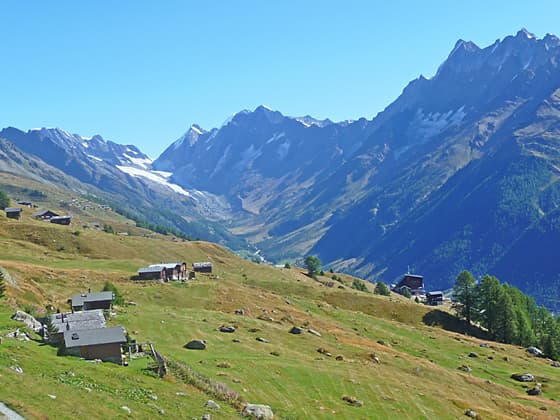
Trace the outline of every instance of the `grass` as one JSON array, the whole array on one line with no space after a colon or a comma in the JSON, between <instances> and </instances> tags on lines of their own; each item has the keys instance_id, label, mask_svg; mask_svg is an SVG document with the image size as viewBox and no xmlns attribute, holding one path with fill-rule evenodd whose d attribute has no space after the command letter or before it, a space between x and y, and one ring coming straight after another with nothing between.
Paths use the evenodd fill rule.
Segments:
<instances>
[{"instance_id":1,"label":"grass","mask_svg":"<svg viewBox=\"0 0 560 420\"><path fill-rule=\"evenodd\" d=\"M234 418L239 416L241 401L269 404L280 419L426 418L458 419L470 407L486 418L559 418L560 372L543 359L530 358L520 347L491 343L489 348L480 347L482 340L423 323L427 319L446 320L443 316L434 318L432 309L394 295L386 297L328 285L330 275L313 280L298 269L275 268L242 260L214 244L176 241L157 235L153 238L138 236L122 237L88 229L75 236L70 229L25 219L16 226L0 217L0 265L7 269L17 286L8 288L8 297L0 305L0 336L21 326L8 318L18 305L32 305L40 314L47 304L67 309L66 299L73 293L91 288L99 291L106 280L113 282L132 305L117 308L117 317L110 320L109 325L123 325L137 341L153 341L158 351L170 360L171 374L162 381L146 372L147 359L134 360L129 367L89 363L76 358L56 356L56 349L36 341L21 342L5 338L0 348L0 400L29 418L91 416L126 417L122 406L130 407L134 418L154 418L162 408L171 417L199 417L209 410L202 406L209 398L220 400L220 391L240 398L222 398L220 411L211 412L213 418ZM213 261L217 278L203 274L188 284L129 281L139 266L164 260ZM543 384L543 397L529 397L523 385L510 379L512 372L532 372ZM182 346L191 339L205 339L209 348L204 351L187 350ZM287 333L293 325L319 330L321 338L307 332L297 335ZM342 397L351 395L364 403L362 407L351 406ZM221 325L235 325L233 335L217 331ZM473 369L469 374L456 369L465 363ZM17 374L10 367L22 366L24 375ZM352 284L353 277L342 276L346 285ZM331 357L317 352L320 347L331 353ZM478 358L467 357L472 350L479 354ZM269 343L257 342L256 337L264 337ZM52 240L65 251L53 249ZM243 309L245 315L235 315L236 309ZM372 354L379 356L380 364L373 361Z\"/></svg>"}]
</instances>

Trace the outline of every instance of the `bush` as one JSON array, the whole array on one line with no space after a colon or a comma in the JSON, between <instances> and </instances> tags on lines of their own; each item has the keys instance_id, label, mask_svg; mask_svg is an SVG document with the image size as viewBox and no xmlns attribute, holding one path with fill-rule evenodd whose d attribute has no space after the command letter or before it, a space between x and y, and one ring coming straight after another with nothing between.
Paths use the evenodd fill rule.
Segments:
<instances>
[{"instance_id":1,"label":"bush","mask_svg":"<svg viewBox=\"0 0 560 420\"><path fill-rule=\"evenodd\" d=\"M291 268L291 264L288 262L287 261L284 265L284 268L289 269Z\"/></svg>"},{"instance_id":2,"label":"bush","mask_svg":"<svg viewBox=\"0 0 560 420\"><path fill-rule=\"evenodd\" d=\"M365 292L368 292L368 290L366 286L363 281L357 280L359 279L354 279L351 287L354 289Z\"/></svg>"},{"instance_id":3,"label":"bush","mask_svg":"<svg viewBox=\"0 0 560 420\"><path fill-rule=\"evenodd\" d=\"M318 257L312 256L307 256L305 259L304 263L305 267L308 271L309 276L313 277L320 271L322 266L322 262Z\"/></svg>"},{"instance_id":4,"label":"bush","mask_svg":"<svg viewBox=\"0 0 560 420\"><path fill-rule=\"evenodd\" d=\"M404 291L402 293L403 296L410 299L412 296L410 290L408 288L404 288Z\"/></svg>"},{"instance_id":5,"label":"bush","mask_svg":"<svg viewBox=\"0 0 560 420\"><path fill-rule=\"evenodd\" d=\"M108 281L107 281L103 287L103 291L109 291L113 292L114 295L114 299L113 303L117 305L123 305L124 303L124 298L120 293L116 286L112 283Z\"/></svg>"},{"instance_id":6,"label":"bush","mask_svg":"<svg viewBox=\"0 0 560 420\"><path fill-rule=\"evenodd\" d=\"M383 282L377 282L376 287L375 285L374 293L377 294L385 296L389 296L390 295L390 291L386 284Z\"/></svg>"}]
</instances>

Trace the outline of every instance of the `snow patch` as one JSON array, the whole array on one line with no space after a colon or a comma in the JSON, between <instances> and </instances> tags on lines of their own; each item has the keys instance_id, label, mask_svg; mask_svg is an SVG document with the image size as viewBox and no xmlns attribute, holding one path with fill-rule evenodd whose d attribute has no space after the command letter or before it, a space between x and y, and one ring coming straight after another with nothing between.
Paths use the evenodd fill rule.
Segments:
<instances>
[{"instance_id":1,"label":"snow patch","mask_svg":"<svg viewBox=\"0 0 560 420\"><path fill-rule=\"evenodd\" d=\"M154 172L149 171L141 169L135 167L115 165L118 169L127 174L134 177L144 178L167 187L173 191L186 196L190 196L191 194L178 185L168 182L167 179Z\"/></svg>"},{"instance_id":2,"label":"snow patch","mask_svg":"<svg viewBox=\"0 0 560 420\"><path fill-rule=\"evenodd\" d=\"M147 169L149 165L153 162L152 159L148 158L138 158L125 154L123 154L124 159L125 158L133 164L141 167L145 169Z\"/></svg>"},{"instance_id":3,"label":"snow patch","mask_svg":"<svg viewBox=\"0 0 560 420\"><path fill-rule=\"evenodd\" d=\"M228 145L225 150L223 155L220 158L216 164L216 165L213 171L210 176L210 178L211 178L222 169L222 168L226 162L229 156L231 148L231 144L228 144Z\"/></svg>"},{"instance_id":4,"label":"snow patch","mask_svg":"<svg viewBox=\"0 0 560 420\"><path fill-rule=\"evenodd\" d=\"M285 158L288 154L290 147L290 142L288 141L286 141L279 145L276 151L280 160L284 160Z\"/></svg>"},{"instance_id":5,"label":"snow patch","mask_svg":"<svg viewBox=\"0 0 560 420\"><path fill-rule=\"evenodd\" d=\"M201 131L196 127L193 125L191 126L191 130L195 132L200 135L203 134L202 131Z\"/></svg>"},{"instance_id":6,"label":"snow patch","mask_svg":"<svg viewBox=\"0 0 560 420\"><path fill-rule=\"evenodd\" d=\"M88 157L94 160L98 161L102 161L104 160L98 157L93 155L87 154Z\"/></svg>"},{"instance_id":7,"label":"snow patch","mask_svg":"<svg viewBox=\"0 0 560 420\"><path fill-rule=\"evenodd\" d=\"M285 132L281 132L279 133L275 133L271 138L267 140L265 144L268 144L277 140L283 137L285 137Z\"/></svg>"}]
</instances>

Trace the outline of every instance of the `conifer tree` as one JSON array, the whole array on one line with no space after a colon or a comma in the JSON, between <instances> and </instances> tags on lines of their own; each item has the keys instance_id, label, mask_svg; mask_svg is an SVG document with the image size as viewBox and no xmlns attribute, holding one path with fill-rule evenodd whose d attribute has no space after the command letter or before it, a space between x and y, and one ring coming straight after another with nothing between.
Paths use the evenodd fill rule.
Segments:
<instances>
[{"instance_id":1,"label":"conifer tree","mask_svg":"<svg viewBox=\"0 0 560 420\"><path fill-rule=\"evenodd\" d=\"M453 296L455 301L453 306L459 316L467 320L467 324L469 327L475 313L476 291L476 280L470 272L464 269L458 276L453 288Z\"/></svg>"},{"instance_id":2,"label":"conifer tree","mask_svg":"<svg viewBox=\"0 0 560 420\"><path fill-rule=\"evenodd\" d=\"M6 289L5 278L4 274L0 269L0 299L4 297L5 295Z\"/></svg>"},{"instance_id":3,"label":"conifer tree","mask_svg":"<svg viewBox=\"0 0 560 420\"><path fill-rule=\"evenodd\" d=\"M497 302L496 331L495 340L505 343L513 343L518 335L518 329L516 317L511 297L502 289Z\"/></svg>"}]
</instances>

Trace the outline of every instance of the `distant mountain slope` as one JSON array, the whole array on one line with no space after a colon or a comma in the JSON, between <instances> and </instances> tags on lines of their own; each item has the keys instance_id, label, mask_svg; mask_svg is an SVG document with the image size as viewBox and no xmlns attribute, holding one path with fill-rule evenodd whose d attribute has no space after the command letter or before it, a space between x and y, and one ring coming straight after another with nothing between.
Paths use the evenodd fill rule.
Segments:
<instances>
[{"instance_id":1,"label":"distant mountain slope","mask_svg":"<svg viewBox=\"0 0 560 420\"><path fill-rule=\"evenodd\" d=\"M481 275L489 271L534 293L555 284L558 270L545 251L532 250L540 255L538 267L522 255L541 238L553 238L556 230L558 159L558 91L560 87L560 40L551 34L540 40L524 30L484 48L460 39L433 78L418 77L404 89L402 95L371 121L313 124L301 118L290 118L264 107L236 114L220 128L206 131L195 125L153 163L154 168L172 172L171 180L183 187L202 189L227 198L236 214L230 229L255 241L265 254L276 259L300 257L313 252L335 267L391 282L410 265L427 276L430 288L449 287L458 270L466 267Z\"/></svg>"},{"instance_id":2,"label":"distant mountain slope","mask_svg":"<svg viewBox=\"0 0 560 420\"><path fill-rule=\"evenodd\" d=\"M151 160L134 146L105 142L100 135L87 139L75 134L70 134L60 129L39 129L26 132L13 128L6 128L0 132L0 139L6 139L1 144L3 153L7 156L6 163L0 167L5 171L58 184L62 187L93 194L128 214L149 222L181 230L190 237L210 240L236 248L245 246L244 241L235 237L216 221L223 219L228 208L219 197L199 191L187 191L168 180L170 174L150 170ZM59 176L62 171L66 176Z\"/></svg>"}]
</instances>

